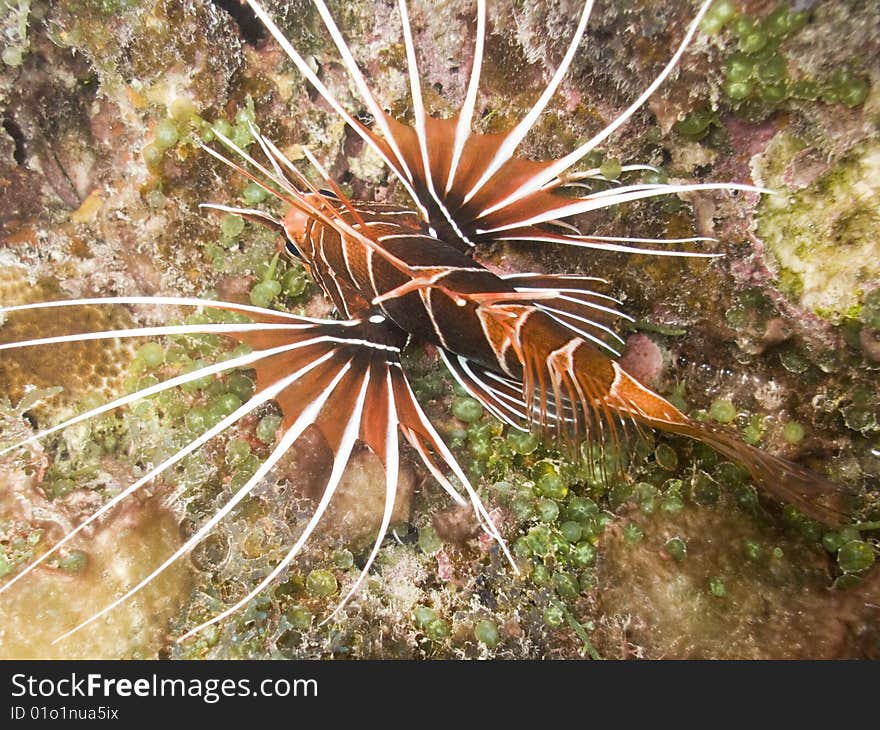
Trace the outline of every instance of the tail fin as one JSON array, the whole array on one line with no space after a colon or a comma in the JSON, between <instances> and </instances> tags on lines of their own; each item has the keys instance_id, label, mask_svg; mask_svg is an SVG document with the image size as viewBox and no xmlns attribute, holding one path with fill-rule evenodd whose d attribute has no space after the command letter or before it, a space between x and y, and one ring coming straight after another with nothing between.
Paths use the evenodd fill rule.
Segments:
<instances>
[{"instance_id":1,"label":"tail fin","mask_svg":"<svg viewBox=\"0 0 880 730\"><path fill-rule=\"evenodd\" d=\"M716 424L689 421L686 425L672 429L676 432L706 443L717 451L747 468L757 486L784 502L791 504L810 517L822 523L832 526L838 526L844 521L847 514L847 494L844 489L815 473L793 462L767 453L741 441L736 434Z\"/></svg>"},{"instance_id":2,"label":"tail fin","mask_svg":"<svg viewBox=\"0 0 880 730\"><path fill-rule=\"evenodd\" d=\"M810 517L830 526L839 526L847 516L847 494L846 490L815 473L790 461L767 453L743 442L736 433L715 423L693 421L660 396L640 384L614 363L615 379L609 393L612 407L629 413L638 420L654 428L686 436L705 443L720 453L745 467L749 472L756 485L777 498L793 505Z\"/></svg>"}]
</instances>

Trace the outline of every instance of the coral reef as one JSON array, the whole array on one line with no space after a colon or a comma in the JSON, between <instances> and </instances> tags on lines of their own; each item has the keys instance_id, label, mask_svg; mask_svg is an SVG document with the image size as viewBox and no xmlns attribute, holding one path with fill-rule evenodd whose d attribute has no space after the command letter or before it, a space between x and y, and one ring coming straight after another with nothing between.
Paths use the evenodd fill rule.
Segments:
<instances>
[{"instance_id":1,"label":"coral reef","mask_svg":"<svg viewBox=\"0 0 880 730\"><path fill-rule=\"evenodd\" d=\"M614 183L626 161L655 165L643 180L754 181L777 191L771 196L695 193L584 216L579 225L600 235L718 238L715 260L627 256L512 244L483 253L487 264L501 270L539 270L603 276L634 318L623 362L692 415L731 424L749 441L827 474L860 495L855 523L833 532L761 498L742 471L701 446L671 437L634 438L630 451L572 454L535 435L509 433L449 381L430 349L411 348L404 361L419 399L474 479L514 551L523 576L516 579L498 551L407 456L392 532L360 593L332 621L321 623L357 577L379 518L382 472L366 452L352 463L333 511L307 551L276 584L240 613L181 645L172 640L243 596L282 557L315 506L311 495L328 462L319 439L308 439L189 556L147 590L85 631L51 647L48 642L148 574L253 474L275 437L279 412L270 405L194 455L0 598L0 656L421 658L425 657L880 657L876 615L880 586L873 564L878 535L880 304L877 177L880 67L880 11L870 3L717 0L678 73L590 161ZM275 256L279 242L266 230L197 208L202 201L273 208L262 191L220 166L196 145L220 132L247 146L253 121L296 163L310 146L348 194L365 199L406 200L378 161L309 89L244 5L202 0L33 0L0 3L0 194L0 303L96 295L211 295L320 317L330 311L300 266ZM20 454L0 456L0 577L10 575L156 463L241 404L255 387L248 371L236 371L76 427ZM105 400L236 352L234 344L204 334L127 344L100 341L0 354L0 446ZM696 10L687 0L599 1L572 70L521 151L534 158L563 154L618 115L661 70ZM581 3L489 2L489 34L476 124L484 131L503 131L524 116L565 51ZM472 54L474 3L412 1L411 14L428 108L450 115L463 95ZM358 0L329 4L381 104L406 120L410 106L396 2ZM270 0L266 6L347 109L365 113L314 10L306 0ZM0 326L0 342L131 323L153 324L220 316L156 306L80 311L76 317L10 315Z\"/></svg>"}]
</instances>

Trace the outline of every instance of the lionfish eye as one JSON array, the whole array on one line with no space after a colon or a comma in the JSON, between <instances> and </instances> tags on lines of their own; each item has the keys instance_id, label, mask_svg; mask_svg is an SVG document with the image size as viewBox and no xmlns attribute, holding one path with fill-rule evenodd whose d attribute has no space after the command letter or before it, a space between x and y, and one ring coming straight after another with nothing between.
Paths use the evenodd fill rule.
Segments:
<instances>
[{"instance_id":1,"label":"lionfish eye","mask_svg":"<svg viewBox=\"0 0 880 730\"><path fill-rule=\"evenodd\" d=\"M324 188L320 188L319 192L321 196L337 200L339 199L337 195L334 191Z\"/></svg>"}]
</instances>

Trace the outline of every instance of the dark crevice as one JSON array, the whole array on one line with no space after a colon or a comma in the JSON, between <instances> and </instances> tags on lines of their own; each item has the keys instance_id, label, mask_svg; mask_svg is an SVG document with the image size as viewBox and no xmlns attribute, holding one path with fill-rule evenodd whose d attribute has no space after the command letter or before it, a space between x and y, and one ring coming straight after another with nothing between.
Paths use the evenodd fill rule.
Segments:
<instances>
[{"instance_id":1,"label":"dark crevice","mask_svg":"<svg viewBox=\"0 0 880 730\"><path fill-rule=\"evenodd\" d=\"M13 154L13 158L18 165L24 165L26 158L25 137L21 129L15 121L9 118L3 118L2 127L12 139L15 146Z\"/></svg>"},{"instance_id":2,"label":"dark crevice","mask_svg":"<svg viewBox=\"0 0 880 730\"><path fill-rule=\"evenodd\" d=\"M240 35L245 42L252 46L257 46L266 36L266 29L250 7L239 0L210 0L214 5L228 13L235 21L239 28Z\"/></svg>"},{"instance_id":3,"label":"dark crevice","mask_svg":"<svg viewBox=\"0 0 880 730\"><path fill-rule=\"evenodd\" d=\"M368 128L372 127L375 121L374 116L365 110L362 109L357 111L354 115L355 119ZM390 109L385 109L386 113L390 113Z\"/></svg>"}]
</instances>

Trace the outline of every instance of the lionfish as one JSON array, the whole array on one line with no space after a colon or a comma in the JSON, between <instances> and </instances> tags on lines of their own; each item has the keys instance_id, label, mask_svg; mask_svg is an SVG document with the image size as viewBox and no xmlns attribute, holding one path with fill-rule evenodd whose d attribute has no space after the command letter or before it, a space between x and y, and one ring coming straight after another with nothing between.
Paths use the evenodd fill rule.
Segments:
<instances>
[{"instance_id":1,"label":"lionfish","mask_svg":"<svg viewBox=\"0 0 880 730\"><path fill-rule=\"evenodd\" d=\"M480 248L495 242L531 242L633 254L711 256L716 254L673 251L642 244L689 243L713 239L613 238L582 234L566 218L632 201L700 190L768 192L743 183L631 184L583 194L584 180L602 179L599 169L571 170L626 122L675 69L711 3L704 2L674 54L654 81L609 125L559 160L535 161L516 157L516 151L562 83L584 35L594 2L587 0L560 65L527 115L506 134L480 134L472 129L487 27L486 0L477 0L475 53L465 96L457 115L443 120L425 112L406 0L399 0L414 122L411 126L387 114L372 93L324 0L312 1L374 123L369 126L344 108L256 0L247 3L307 81L385 164L412 200L411 206L349 200L308 149L305 157L325 182L319 188L253 126L251 130L265 160L257 159L221 134L216 135L238 161L210 147L201 148L289 206L282 220L259 210L204 204L276 229L290 255L299 259L338 311L341 319L314 319L249 305L184 297L113 297L66 300L5 307L0 312L100 304L147 304L212 307L247 315L248 323L147 327L28 340L0 345L6 349L94 339L212 333L225 335L252 348L248 353L171 378L78 415L0 450L0 457L75 424L158 393L237 368L253 368L257 391L248 401L116 495L0 589L8 590L82 531L149 482L272 399L284 414L277 444L253 476L176 551L124 595L58 639L78 631L131 597L193 548L259 484L308 428L317 428L333 452L332 468L310 519L283 559L241 600L182 636L181 641L242 608L286 569L309 539L328 507L358 440L379 457L385 469L385 505L378 533L360 574L331 616L351 599L369 572L390 527L398 481L401 435L454 502L471 506L482 529L496 541L516 573L516 563L471 482L418 403L401 364L401 352L410 340L432 344L457 382L507 427L523 430L538 428L570 444L619 442L628 428L652 428L697 439L746 467L757 485L824 523L837 524L839 487L795 464L746 445L728 428L692 419L627 373L614 359L620 353L607 339L622 341L611 327L622 316L617 300L596 290L600 278L525 272L499 276L480 263ZM623 170L651 169L643 165L628 165Z\"/></svg>"}]
</instances>

